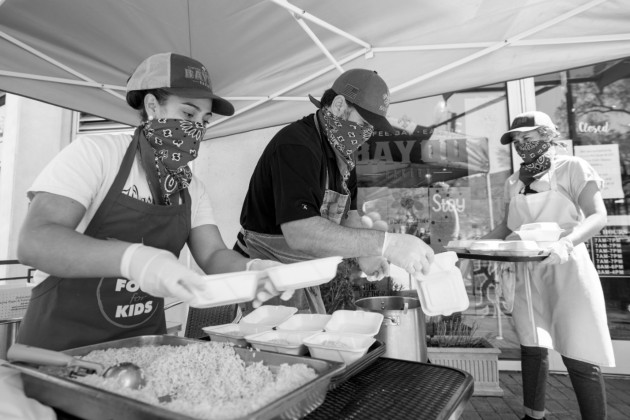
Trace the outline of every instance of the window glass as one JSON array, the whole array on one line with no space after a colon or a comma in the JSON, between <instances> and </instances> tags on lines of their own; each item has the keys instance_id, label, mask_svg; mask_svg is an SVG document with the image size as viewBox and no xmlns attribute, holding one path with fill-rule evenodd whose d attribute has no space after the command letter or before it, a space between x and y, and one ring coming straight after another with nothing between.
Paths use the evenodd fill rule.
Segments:
<instances>
[{"instance_id":1,"label":"window glass","mask_svg":"<svg viewBox=\"0 0 630 420\"><path fill-rule=\"evenodd\" d=\"M630 59L623 59L542 76L535 78L537 109L549 114L557 125L563 137L570 140L570 152L587 160L598 172L606 183L602 193L608 213L608 224L602 232L587 243L602 283L606 302L609 327L613 339L630 339Z\"/></svg>"}]
</instances>

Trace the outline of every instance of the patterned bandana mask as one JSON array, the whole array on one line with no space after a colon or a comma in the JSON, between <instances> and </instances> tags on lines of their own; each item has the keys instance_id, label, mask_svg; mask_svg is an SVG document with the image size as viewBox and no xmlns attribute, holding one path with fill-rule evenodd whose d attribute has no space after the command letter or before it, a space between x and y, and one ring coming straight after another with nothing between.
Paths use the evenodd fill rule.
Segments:
<instances>
[{"instance_id":1,"label":"patterned bandana mask","mask_svg":"<svg viewBox=\"0 0 630 420\"><path fill-rule=\"evenodd\" d=\"M536 141L520 143L515 143L514 147L516 152L524 161L521 163L519 179L525 184L526 188L535 180L537 175L549 169L551 165L550 149L553 144L553 142L541 140L542 141Z\"/></svg>"},{"instance_id":2,"label":"patterned bandana mask","mask_svg":"<svg viewBox=\"0 0 630 420\"><path fill-rule=\"evenodd\" d=\"M328 110L323 111L324 127L328 140L336 154L338 166L343 178L342 185L346 193L349 193L347 182L350 176L350 172L354 169L355 165L353 153L372 136L373 130L371 127L366 127L350 121L345 120L335 116Z\"/></svg>"},{"instance_id":3,"label":"patterned bandana mask","mask_svg":"<svg viewBox=\"0 0 630 420\"><path fill-rule=\"evenodd\" d=\"M188 163L198 157L198 150L206 130L203 124L186 120L170 119L161 118L145 122L142 129L144 135L154 152L154 163L157 173L160 190L164 204L171 205L169 196L189 186L192 176Z\"/></svg>"}]
</instances>

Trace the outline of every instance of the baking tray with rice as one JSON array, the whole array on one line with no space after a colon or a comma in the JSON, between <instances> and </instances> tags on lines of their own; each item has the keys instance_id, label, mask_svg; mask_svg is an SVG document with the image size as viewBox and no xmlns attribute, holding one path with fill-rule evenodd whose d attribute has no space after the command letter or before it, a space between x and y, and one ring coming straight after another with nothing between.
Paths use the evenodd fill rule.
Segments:
<instances>
[{"instance_id":1,"label":"baking tray with rice","mask_svg":"<svg viewBox=\"0 0 630 420\"><path fill-rule=\"evenodd\" d=\"M185 360L194 360L190 365L191 371L174 371L175 362L183 358L177 356L150 368L138 360L128 360L140 364L148 378L147 386L141 390L125 390L124 394L93 385L103 379L91 374L81 378L70 378L68 368L38 368L18 363L7 364L22 373L26 395L65 413L84 419L99 420L124 418L129 419L185 420L200 419L290 419L303 417L322 404L332 378L339 374L344 368L344 364L298 356L240 348L226 345L167 335L128 338L69 350L63 352L76 357L99 358L102 363L108 352L121 352L115 357L125 357L125 352L147 351L145 358L150 359L154 356L150 353L187 352ZM206 364L203 357L212 348L203 346L219 346L221 351L232 352L238 358L233 366L244 365L247 371L254 375L249 382L241 385L226 385L225 389L213 390L227 401L222 412L210 403L201 401L183 403L178 393L189 393L200 398L211 391L193 381L205 367L208 375L215 373L217 378L229 376L229 371L213 372L207 367L216 365L223 369L230 365L221 358L221 363ZM164 371L171 380L151 386L151 375L156 371ZM130 394L142 392L149 389L160 394L165 393L159 399L154 395L135 395L133 399ZM181 379L190 387L174 391L173 384ZM260 396L251 395L251 387L259 387L262 391ZM232 400L233 395L241 396Z\"/></svg>"}]
</instances>

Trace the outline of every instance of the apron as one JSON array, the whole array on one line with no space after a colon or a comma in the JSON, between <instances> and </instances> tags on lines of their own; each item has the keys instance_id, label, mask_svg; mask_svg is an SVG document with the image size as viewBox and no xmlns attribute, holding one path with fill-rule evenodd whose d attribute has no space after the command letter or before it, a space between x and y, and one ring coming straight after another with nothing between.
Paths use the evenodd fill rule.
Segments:
<instances>
[{"instance_id":1,"label":"apron","mask_svg":"<svg viewBox=\"0 0 630 420\"><path fill-rule=\"evenodd\" d=\"M607 322L604 297L599 277L590 257L585 243L575 246L566 263L543 267L538 263L516 263L516 280L513 318L520 343L525 346L533 346L554 349L566 357L597 365L611 367L615 365L613 350ZM557 189L557 179L555 175L555 165L553 161L549 173L551 190L527 195L520 193L513 197L509 205L508 226L512 231L517 230L523 223L556 222L563 228L570 231L581 222L582 216L572 201Z\"/></svg>"},{"instance_id":2,"label":"apron","mask_svg":"<svg viewBox=\"0 0 630 420\"><path fill-rule=\"evenodd\" d=\"M63 350L141 335L159 335L167 333L164 312L164 300L142 292L135 282L122 278L63 278L49 276L33 290L27 311L21 324L17 341L24 344L55 350ZM122 192L139 147L138 139L136 135L126 152L117 175L104 200L83 234L99 239L116 239L128 242L139 243L167 250L178 256L188 238L190 230L191 199L187 188L180 192L183 204L167 206L153 205L128 196Z\"/></svg>"},{"instance_id":3,"label":"apron","mask_svg":"<svg viewBox=\"0 0 630 420\"><path fill-rule=\"evenodd\" d=\"M250 258L257 258L274 260L286 264L304 261L312 260L313 256L294 250L287 243L283 235L276 235L259 233L247 230L241 228L242 243L246 248L244 252L248 254ZM349 209L349 195L339 193L330 189L329 164L326 168L325 188L326 187L320 211L322 217L339 225L342 219L347 216ZM269 304L281 304L298 308L299 312L306 312L324 314L326 313L319 286L296 290L293 297L287 301L282 301L277 297L265 302ZM315 124L321 139L317 118L315 113Z\"/></svg>"}]
</instances>

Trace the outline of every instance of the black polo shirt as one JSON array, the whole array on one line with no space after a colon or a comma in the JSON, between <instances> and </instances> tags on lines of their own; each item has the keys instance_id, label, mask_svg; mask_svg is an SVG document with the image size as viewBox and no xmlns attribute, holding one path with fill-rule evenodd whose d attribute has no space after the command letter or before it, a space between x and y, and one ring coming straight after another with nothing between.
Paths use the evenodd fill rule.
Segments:
<instances>
[{"instance_id":1,"label":"black polo shirt","mask_svg":"<svg viewBox=\"0 0 630 420\"><path fill-rule=\"evenodd\" d=\"M273 138L263 152L252 175L242 209L240 220L241 226L248 230L260 233L275 234L282 234L280 225L284 223L320 215L320 209L326 188L326 173L328 169L330 180L330 189L343 193L342 178L337 166L334 152L326 138L322 127L320 125L321 138L315 125L314 114L310 114L280 130ZM351 194L351 210L356 209L357 188L356 170L352 170L348 184Z\"/></svg>"}]
</instances>

